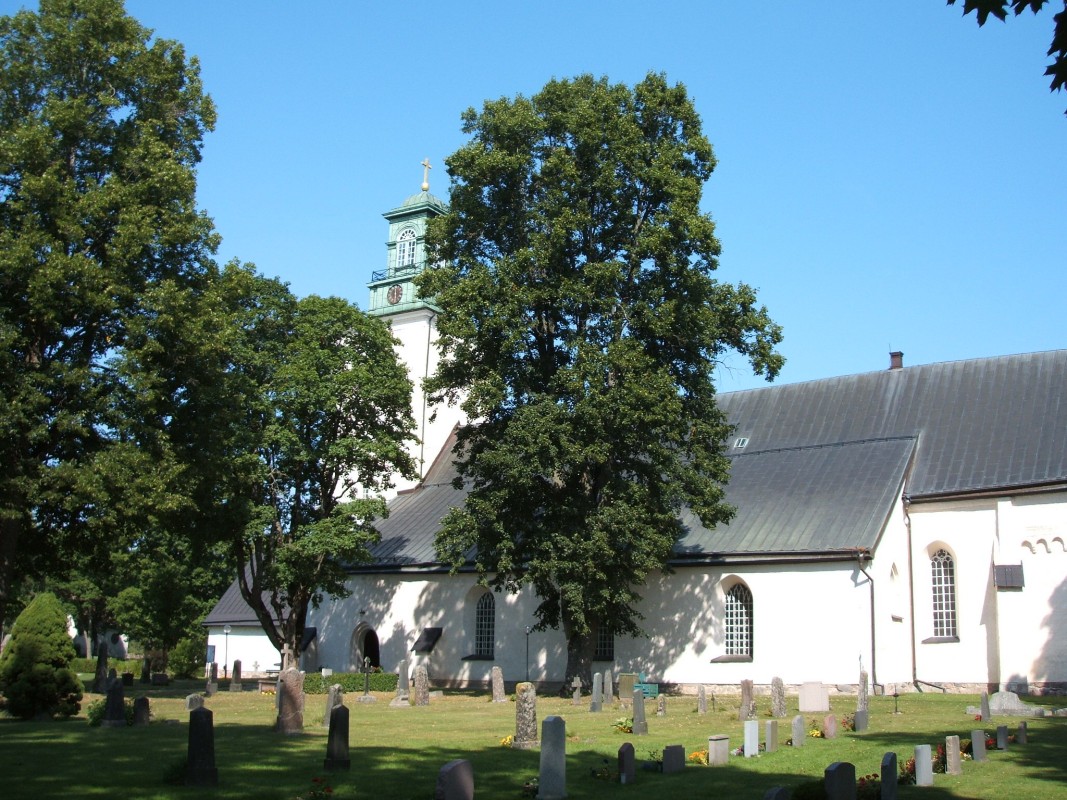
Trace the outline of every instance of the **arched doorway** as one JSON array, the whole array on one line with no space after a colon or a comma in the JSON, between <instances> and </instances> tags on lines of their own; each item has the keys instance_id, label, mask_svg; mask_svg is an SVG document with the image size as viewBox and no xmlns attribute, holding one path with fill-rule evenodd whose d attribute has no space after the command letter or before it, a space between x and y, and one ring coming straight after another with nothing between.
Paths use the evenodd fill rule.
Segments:
<instances>
[{"instance_id":1,"label":"arched doorway","mask_svg":"<svg viewBox=\"0 0 1067 800\"><path fill-rule=\"evenodd\" d=\"M368 629L364 635L362 649L364 657L370 659L370 668L381 667L380 658L379 638L373 629Z\"/></svg>"},{"instance_id":2,"label":"arched doorway","mask_svg":"<svg viewBox=\"0 0 1067 800\"><path fill-rule=\"evenodd\" d=\"M380 667L380 648L379 639L375 631L366 624L360 624L353 632L351 639L351 646L350 650L351 658L350 672L361 672L364 667L364 658L370 658L370 667Z\"/></svg>"}]
</instances>

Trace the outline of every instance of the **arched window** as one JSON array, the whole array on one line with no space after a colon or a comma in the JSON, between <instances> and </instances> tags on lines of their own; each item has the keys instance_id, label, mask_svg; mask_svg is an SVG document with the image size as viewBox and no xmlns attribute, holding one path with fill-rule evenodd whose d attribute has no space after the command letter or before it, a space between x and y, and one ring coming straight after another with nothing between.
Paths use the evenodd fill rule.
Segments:
<instances>
[{"instance_id":1,"label":"arched window","mask_svg":"<svg viewBox=\"0 0 1067 800\"><path fill-rule=\"evenodd\" d=\"M397 268L402 269L409 268L415 264L415 257L416 235L414 229L408 228L403 231L398 237L397 242Z\"/></svg>"},{"instance_id":2,"label":"arched window","mask_svg":"<svg viewBox=\"0 0 1067 800\"><path fill-rule=\"evenodd\" d=\"M737 583L727 592L725 598L725 652L727 656L752 656L753 620L752 592L743 583Z\"/></svg>"},{"instance_id":3,"label":"arched window","mask_svg":"<svg viewBox=\"0 0 1067 800\"><path fill-rule=\"evenodd\" d=\"M481 595L477 602L475 620L475 648L474 655L481 657L490 657L494 656L495 630L495 601L492 593L486 592Z\"/></svg>"},{"instance_id":4,"label":"arched window","mask_svg":"<svg viewBox=\"0 0 1067 800\"><path fill-rule=\"evenodd\" d=\"M957 637L957 629L954 562L952 556L944 549L938 549L931 558L933 614L933 633L935 637Z\"/></svg>"}]
</instances>

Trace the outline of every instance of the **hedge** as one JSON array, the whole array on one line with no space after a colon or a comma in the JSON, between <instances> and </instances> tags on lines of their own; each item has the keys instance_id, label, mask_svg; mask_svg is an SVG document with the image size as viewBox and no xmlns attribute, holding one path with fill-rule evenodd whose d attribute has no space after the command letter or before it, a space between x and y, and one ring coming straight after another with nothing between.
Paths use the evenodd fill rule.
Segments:
<instances>
[{"instance_id":1,"label":"hedge","mask_svg":"<svg viewBox=\"0 0 1067 800\"><path fill-rule=\"evenodd\" d=\"M305 674L304 690L305 694L326 694L332 684L340 684L346 693L360 693L364 692L365 678L364 673L334 673L325 679L320 672ZM397 673L371 672L369 676L369 690L376 692L396 692L398 677Z\"/></svg>"}]
</instances>

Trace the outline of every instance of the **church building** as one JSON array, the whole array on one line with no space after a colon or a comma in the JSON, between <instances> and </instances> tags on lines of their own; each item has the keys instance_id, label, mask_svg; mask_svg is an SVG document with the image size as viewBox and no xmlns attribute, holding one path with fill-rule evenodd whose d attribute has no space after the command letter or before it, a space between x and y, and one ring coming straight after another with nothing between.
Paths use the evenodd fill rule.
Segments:
<instances>
[{"instance_id":1,"label":"church building","mask_svg":"<svg viewBox=\"0 0 1067 800\"><path fill-rule=\"evenodd\" d=\"M693 513L682 511L687 533L676 547L668 572L652 575L641 591L644 638L601 636L593 669L646 674L648 680L685 689L698 684L735 686L742 680L855 684L862 667L879 690L1064 691L1067 682L1067 350L905 367L902 354L892 352L888 370L722 394L718 398L736 431L727 444L732 466L726 500L738 510L731 523L707 530ZM398 486L371 563L351 568L349 596L310 612L300 665L307 670L358 671L365 661L392 671L401 660L424 665L437 685L485 685L495 664L508 681L528 680L558 686L564 675L567 648L561 631L531 632L537 600L531 589L511 596L479 587L473 568L454 575L435 558L434 538L441 519L465 494L452 487L454 431L463 421L456 407L427 408L420 381L436 369L436 307L416 297L412 278L425 267L424 238L426 222L446 206L424 188L385 216L389 224L386 267L371 276L369 312L390 322L415 386L413 405L420 443L414 447L421 479ZM205 622L215 654L243 659L244 668L279 661L233 585Z\"/></svg>"}]
</instances>

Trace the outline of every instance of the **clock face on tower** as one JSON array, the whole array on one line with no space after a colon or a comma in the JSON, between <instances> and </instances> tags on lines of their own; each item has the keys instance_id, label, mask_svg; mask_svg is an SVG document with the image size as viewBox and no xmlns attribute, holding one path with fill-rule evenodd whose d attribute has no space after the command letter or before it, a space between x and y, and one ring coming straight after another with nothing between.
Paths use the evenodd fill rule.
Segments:
<instances>
[{"instance_id":1,"label":"clock face on tower","mask_svg":"<svg viewBox=\"0 0 1067 800\"><path fill-rule=\"evenodd\" d=\"M401 284L395 284L390 286L387 293L387 299L390 304L396 304L400 302L403 293Z\"/></svg>"}]
</instances>

